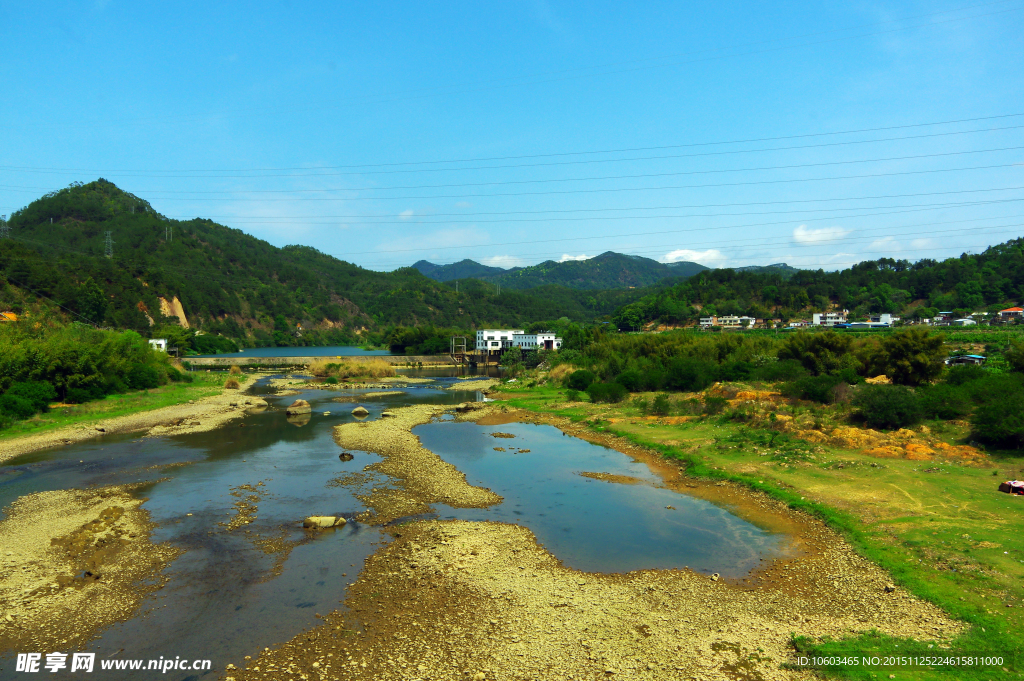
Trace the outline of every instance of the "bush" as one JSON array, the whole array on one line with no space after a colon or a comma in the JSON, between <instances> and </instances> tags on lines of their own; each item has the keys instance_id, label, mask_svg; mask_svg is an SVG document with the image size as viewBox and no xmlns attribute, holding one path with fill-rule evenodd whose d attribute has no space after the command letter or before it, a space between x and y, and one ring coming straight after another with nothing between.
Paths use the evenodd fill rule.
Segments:
<instances>
[{"instance_id":1,"label":"bush","mask_svg":"<svg viewBox=\"0 0 1024 681\"><path fill-rule=\"evenodd\" d=\"M160 383L159 373L155 367L145 364L135 364L128 372L126 379L128 387L135 390L149 389L158 387Z\"/></svg>"},{"instance_id":2,"label":"bush","mask_svg":"<svg viewBox=\"0 0 1024 681\"><path fill-rule=\"evenodd\" d=\"M572 389L568 389L565 394L567 400L574 402L579 401L580 394L578 390Z\"/></svg>"},{"instance_id":3,"label":"bush","mask_svg":"<svg viewBox=\"0 0 1024 681\"><path fill-rule=\"evenodd\" d=\"M670 411L670 406L669 395L662 393L657 395L654 399L651 410L653 414L660 415L660 416L669 415Z\"/></svg>"},{"instance_id":4,"label":"bush","mask_svg":"<svg viewBox=\"0 0 1024 681\"><path fill-rule=\"evenodd\" d=\"M665 379L665 387L682 391L695 392L703 390L718 380L720 370L718 365L707 361L694 358L681 358L671 361Z\"/></svg>"},{"instance_id":5,"label":"bush","mask_svg":"<svg viewBox=\"0 0 1024 681\"><path fill-rule=\"evenodd\" d=\"M1002 447L1017 449L1024 449L1024 392L1015 392L993 400L977 408L971 420L972 434L977 440Z\"/></svg>"},{"instance_id":6,"label":"bush","mask_svg":"<svg viewBox=\"0 0 1024 681\"><path fill-rule=\"evenodd\" d=\"M736 361L721 365L721 372L722 379L728 381L744 381L752 378L756 368L754 364L744 361Z\"/></svg>"},{"instance_id":7,"label":"bush","mask_svg":"<svg viewBox=\"0 0 1024 681\"><path fill-rule=\"evenodd\" d=\"M922 416L922 410L917 396L909 389L902 386L888 385L869 385L860 388L853 401L866 423L873 428L902 428L919 422Z\"/></svg>"},{"instance_id":8,"label":"bush","mask_svg":"<svg viewBox=\"0 0 1024 681\"><path fill-rule=\"evenodd\" d=\"M50 403L57 400L57 391L52 385L46 382L38 381L12 383L5 394L22 398L30 403L35 411L47 411Z\"/></svg>"},{"instance_id":9,"label":"bush","mask_svg":"<svg viewBox=\"0 0 1024 681\"><path fill-rule=\"evenodd\" d=\"M950 368L944 378L945 383L956 386L961 386L967 383L985 378L988 373L981 366L975 365L958 365Z\"/></svg>"},{"instance_id":10,"label":"bush","mask_svg":"<svg viewBox=\"0 0 1024 681\"><path fill-rule=\"evenodd\" d=\"M756 368L752 374L752 379L770 382L790 381L794 381L810 375L810 373L799 361L791 359L775 361Z\"/></svg>"},{"instance_id":11,"label":"bush","mask_svg":"<svg viewBox=\"0 0 1024 681\"><path fill-rule=\"evenodd\" d=\"M595 382L590 384L586 391L590 397L592 402L599 403L617 403L622 401L627 396L628 392L625 387L618 383L599 383Z\"/></svg>"},{"instance_id":12,"label":"bush","mask_svg":"<svg viewBox=\"0 0 1024 681\"><path fill-rule=\"evenodd\" d=\"M72 404L82 404L98 398L89 390L82 388L73 388L68 391L64 399L65 402Z\"/></svg>"},{"instance_id":13,"label":"bush","mask_svg":"<svg viewBox=\"0 0 1024 681\"><path fill-rule=\"evenodd\" d=\"M234 378L230 378L225 381L224 386L225 389L240 389L240 384L238 380Z\"/></svg>"},{"instance_id":14,"label":"bush","mask_svg":"<svg viewBox=\"0 0 1024 681\"><path fill-rule=\"evenodd\" d=\"M798 362L815 375L831 373L851 366L855 360L851 354L852 338L832 330L821 332L800 331L792 334L786 338L778 352L778 360L793 360Z\"/></svg>"},{"instance_id":15,"label":"bush","mask_svg":"<svg viewBox=\"0 0 1024 681\"><path fill-rule=\"evenodd\" d=\"M899 331L883 338L881 342L881 352L886 365L886 374L897 384L914 386L929 382L940 375L943 371L946 353L943 347L944 335L931 335L930 330L923 328L912 328Z\"/></svg>"},{"instance_id":16,"label":"bush","mask_svg":"<svg viewBox=\"0 0 1024 681\"><path fill-rule=\"evenodd\" d=\"M969 395L963 388L958 385L939 384L922 391L919 395L919 402L923 413L926 417L947 420L959 418L971 412L972 404Z\"/></svg>"},{"instance_id":17,"label":"bush","mask_svg":"<svg viewBox=\"0 0 1024 681\"><path fill-rule=\"evenodd\" d=\"M335 385L339 383L339 379L333 376L328 376L323 382L324 384Z\"/></svg>"},{"instance_id":18,"label":"bush","mask_svg":"<svg viewBox=\"0 0 1024 681\"><path fill-rule=\"evenodd\" d=\"M595 374L588 370L578 370L569 375L567 383L567 387L576 390L586 391L591 384L595 382L597 378Z\"/></svg>"},{"instance_id":19,"label":"bush","mask_svg":"<svg viewBox=\"0 0 1024 681\"><path fill-rule=\"evenodd\" d=\"M725 397L709 396L705 398L702 410L704 414L710 415L714 415L722 413L728 405L728 401Z\"/></svg>"},{"instance_id":20,"label":"bush","mask_svg":"<svg viewBox=\"0 0 1024 681\"><path fill-rule=\"evenodd\" d=\"M835 403L835 388L844 381L841 377L832 375L820 375L818 376L810 376L782 385L780 389L783 395L793 398L810 400L825 404Z\"/></svg>"},{"instance_id":21,"label":"bush","mask_svg":"<svg viewBox=\"0 0 1024 681\"><path fill-rule=\"evenodd\" d=\"M232 375L240 375L243 373L242 372L240 367L236 365L232 365L229 370L229 374Z\"/></svg>"},{"instance_id":22,"label":"bush","mask_svg":"<svg viewBox=\"0 0 1024 681\"><path fill-rule=\"evenodd\" d=\"M643 390L645 383L643 374L639 370L632 369L623 372L616 377L615 382L623 386L630 392L639 392Z\"/></svg>"},{"instance_id":23,"label":"bush","mask_svg":"<svg viewBox=\"0 0 1024 681\"><path fill-rule=\"evenodd\" d=\"M29 400L19 396L6 393L0 396L0 413L14 419L25 419L34 415L38 411Z\"/></svg>"},{"instance_id":24,"label":"bush","mask_svg":"<svg viewBox=\"0 0 1024 681\"><path fill-rule=\"evenodd\" d=\"M635 408L643 414L648 414L650 410L651 406L650 402L645 398L639 396L634 399L632 403L634 408Z\"/></svg>"},{"instance_id":25,"label":"bush","mask_svg":"<svg viewBox=\"0 0 1024 681\"><path fill-rule=\"evenodd\" d=\"M1024 341L1013 341L1004 352L1004 356L1010 366L1012 371L1019 372L1024 372Z\"/></svg>"}]
</instances>

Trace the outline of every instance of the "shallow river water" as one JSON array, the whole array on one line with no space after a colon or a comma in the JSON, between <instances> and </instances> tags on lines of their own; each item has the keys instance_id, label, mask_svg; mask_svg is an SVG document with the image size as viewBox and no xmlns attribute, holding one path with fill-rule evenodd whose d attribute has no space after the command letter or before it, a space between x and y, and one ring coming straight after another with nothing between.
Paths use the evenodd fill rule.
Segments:
<instances>
[{"instance_id":1,"label":"shallow river water","mask_svg":"<svg viewBox=\"0 0 1024 681\"><path fill-rule=\"evenodd\" d=\"M339 608L365 559L387 539L378 529L352 521L341 529L308 536L300 527L306 515L355 515L365 509L349 488L327 485L332 478L362 469L379 457L356 451L354 461L340 462L331 427L351 421L353 404L331 402L338 392L305 391L291 397L266 396L273 407L210 432L164 438L117 436L24 456L0 467L0 507L30 492L149 481L140 493L157 528L153 541L168 541L186 551L167 568L168 584L145 601L140 613L130 621L111 627L88 647L100 658L115 654L129 658L187 657L213 659L212 680L229 663L240 664L243 656L284 641L319 622L315 616ZM504 497L504 502L489 509L454 509L437 505L434 517L515 522L530 528L541 543L570 568L605 572L680 567L737 577L785 551L785 537L765 531L711 503L659 487L657 477L643 465L618 452L565 435L553 427L520 423L487 427L445 419L413 429L427 447L463 471L471 484L485 485ZM482 399L479 393L438 389L453 379L436 376L436 383L407 388L403 395L364 400L372 421L384 409L423 403L451 404ZM225 526L235 515L233 488L252 484L262 495L253 523L231 531ZM288 422L282 408L298 397L310 401L314 413L307 424ZM580 476L579 472L599 472L637 477L637 484L620 484ZM131 672L95 672L91 674L62 674L62 678L130 678ZM0 658L0 679L17 679L11 654ZM198 678L170 672L158 676L173 681ZM495 438L493 432L508 433L515 438ZM268 392L259 382L253 391Z\"/></svg>"}]
</instances>

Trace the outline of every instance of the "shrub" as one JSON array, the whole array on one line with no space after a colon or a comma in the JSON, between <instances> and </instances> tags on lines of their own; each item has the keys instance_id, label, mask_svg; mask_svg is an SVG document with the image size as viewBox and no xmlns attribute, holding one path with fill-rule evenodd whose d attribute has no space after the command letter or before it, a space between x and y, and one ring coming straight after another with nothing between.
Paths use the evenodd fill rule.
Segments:
<instances>
[{"instance_id":1,"label":"shrub","mask_svg":"<svg viewBox=\"0 0 1024 681\"><path fill-rule=\"evenodd\" d=\"M698 398L690 398L690 399L679 401L677 404L678 410L681 415L699 415L704 413L704 404Z\"/></svg>"},{"instance_id":2,"label":"shrub","mask_svg":"<svg viewBox=\"0 0 1024 681\"><path fill-rule=\"evenodd\" d=\"M919 395L919 401L923 414L927 417L946 420L955 419L970 413L972 405L969 395L963 388L958 385L939 384L922 391Z\"/></svg>"},{"instance_id":3,"label":"shrub","mask_svg":"<svg viewBox=\"0 0 1024 681\"><path fill-rule=\"evenodd\" d=\"M625 387L617 383L601 383L595 382L590 384L586 391L590 397L592 402L599 403L617 403L622 401L628 393Z\"/></svg>"},{"instance_id":4,"label":"shrub","mask_svg":"<svg viewBox=\"0 0 1024 681\"><path fill-rule=\"evenodd\" d=\"M925 328L912 328L899 331L883 338L881 342L881 352L886 365L886 374L895 384L915 386L931 381L942 373L946 353L943 347L944 335L931 335L930 330Z\"/></svg>"},{"instance_id":5,"label":"shrub","mask_svg":"<svg viewBox=\"0 0 1024 681\"><path fill-rule=\"evenodd\" d=\"M0 413L14 419L25 419L34 415L37 410L30 401L22 397L8 393L0 395Z\"/></svg>"},{"instance_id":6,"label":"shrub","mask_svg":"<svg viewBox=\"0 0 1024 681\"><path fill-rule=\"evenodd\" d=\"M323 383L331 385L335 385L339 383L339 379L333 376L328 376L323 382Z\"/></svg>"},{"instance_id":7,"label":"shrub","mask_svg":"<svg viewBox=\"0 0 1024 681\"><path fill-rule=\"evenodd\" d=\"M986 371L983 378L966 383L960 386L975 404L984 404L1000 397L1018 392L1024 391L1024 374L1012 373L998 374Z\"/></svg>"},{"instance_id":8,"label":"shrub","mask_svg":"<svg viewBox=\"0 0 1024 681\"><path fill-rule=\"evenodd\" d=\"M558 364L550 369L548 373L548 379L553 382L560 383L564 382L570 374L576 370L574 366L570 364Z\"/></svg>"},{"instance_id":9,"label":"shrub","mask_svg":"<svg viewBox=\"0 0 1024 681\"><path fill-rule=\"evenodd\" d=\"M41 381L32 381L14 383L7 389L6 394L16 396L22 398L30 403L35 411L47 411L50 403L56 401L57 397L57 392L51 384Z\"/></svg>"},{"instance_id":10,"label":"shrub","mask_svg":"<svg viewBox=\"0 0 1024 681\"><path fill-rule=\"evenodd\" d=\"M238 380L234 378L228 378L224 384L224 389L240 389L240 384Z\"/></svg>"},{"instance_id":11,"label":"shrub","mask_svg":"<svg viewBox=\"0 0 1024 681\"><path fill-rule=\"evenodd\" d=\"M985 378L988 373L981 367L977 365L958 365L950 368L944 377L944 381L951 385L960 386L973 381Z\"/></svg>"},{"instance_id":12,"label":"shrub","mask_svg":"<svg viewBox=\"0 0 1024 681\"><path fill-rule=\"evenodd\" d=\"M1004 352L1004 356L1010 366L1012 371L1019 372L1024 372L1024 341L1013 341Z\"/></svg>"},{"instance_id":13,"label":"shrub","mask_svg":"<svg viewBox=\"0 0 1024 681\"><path fill-rule=\"evenodd\" d=\"M654 414L663 416L670 414L670 406L669 395L662 393L657 395L654 399L651 410Z\"/></svg>"},{"instance_id":14,"label":"shrub","mask_svg":"<svg viewBox=\"0 0 1024 681\"><path fill-rule=\"evenodd\" d=\"M704 414L710 415L714 415L722 413L728 405L728 401L725 397L711 396L707 396L704 400L703 408L702 410Z\"/></svg>"},{"instance_id":15,"label":"shrub","mask_svg":"<svg viewBox=\"0 0 1024 681\"><path fill-rule=\"evenodd\" d=\"M596 381L596 375L592 372L588 370L578 370L569 375L567 385L570 389L586 391L590 385Z\"/></svg>"},{"instance_id":16,"label":"shrub","mask_svg":"<svg viewBox=\"0 0 1024 681\"><path fill-rule=\"evenodd\" d=\"M672 361L668 368L665 380L665 387L672 389L691 392L703 390L719 379L719 365L707 361L694 358L679 358Z\"/></svg>"},{"instance_id":17,"label":"shrub","mask_svg":"<svg viewBox=\"0 0 1024 681\"><path fill-rule=\"evenodd\" d=\"M835 389L844 380L838 376L830 375L821 375L817 376L810 376L782 385L780 389L783 395L793 398L810 400L825 404L833 403L835 399Z\"/></svg>"},{"instance_id":18,"label":"shrub","mask_svg":"<svg viewBox=\"0 0 1024 681\"><path fill-rule=\"evenodd\" d=\"M68 391L64 399L65 402L72 404L82 404L98 398L89 390L82 388L73 388Z\"/></svg>"},{"instance_id":19,"label":"shrub","mask_svg":"<svg viewBox=\"0 0 1024 681\"><path fill-rule=\"evenodd\" d=\"M1024 449L1024 392L1014 392L993 400L977 408L971 420L973 437L980 441L1007 448Z\"/></svg>"},{"instance_id":20,"label":"shrub","mask_svg":"<svg viewBox=\"0 0 1024 681\"><path fill-rule=\"evenodd\" d=\"M831 373L849 367L856 361L851 354L852 337L830 330L822 332L812 332L802 331L794 333L786 338L778 352L778 360L796 360L814 375Z\"/></svg>"},{"instance_id":21,"label":"shrub","mask_svg":"<svg viewBox=\"0 0 1024 681\"><path fill-rule=\"evenodd\" d=\"M243 373L242 372L240 367L236 365L232 365L229 370L229 374L232 375L240 375Z\"/></svg>"},{"instance_id":22,"label":"shrub","mask_svg":"<svg viewBox=\"0 0 1024 681\"><path fill-rule=\"evenodd\" d=\"M376 378L397 376L397 373L393 365L385 360L377 358L347 358L334 362L330 362L325 359L316 359L307 366L307 371L314 376L321 377L333 376L340 379L352 377L361 377Z\"/></svg>"},{"instance_id":23,"label":"shrub","mask_svg":"<svg viewBox=\"0 0 1024 681\"><path fill-rule=\"evenodd\" d=\"M159 374L155 367L145 364L135 364L128 372L126 379L128 387L135 390L149 389L158 387L160 384L160 379Z\"/></svg>"},{"instance_id":24,"label":"shrub","mask_svg":"<svg viewBox=\"0 0 1024 681\"><path fill-rule=\"evenodd\" d=\"M860 388L853 401L867 425L876 428L902 428L918 422L922 416L922 410L917 396L910 390L902 386L888 385L869 385Z\"/></svg>"},{"instance_id":25,"label":"shrub","mask_svg":"<svg viewBox=\"0 0 1024 681\"><path fill-rule=\"evenodd\" d=\"M751 379L756 368L754 364L744 361L736 361L722 365L721 371L722 379L728 381L742 381Z\"/></svg>"},{"instance_id":26,"label":"shrub","mask_svg":"<svg viewBox=\"0 0 1024 681\"><path fill-rule=\"evenodd\" d=\"M793 381L810 375L810 373L799 361L792 359L787 359L769 363L758 367L753 372L752 379L771 382L788 381Z\"/></svg>"},{"instance_id":27,"label":"shrub","mask_svg":"<svg viewBox=\"0 0 1024 681\"><path fill-rule=\"evenodd\" d=\"M580 401L579 398L580 394L578 390L572 389L568 389L565 394L567 400L573 402Z\"/></svg>"},{"instance_id":28,"label":"shrub","mask_svg":"<svg viewBox=\"0 0 1024 681\"><path fill-rule=\"evenodd\" d=\"M615 382L621 385L631 392L638 392L643 390L645 383L643 374L639 370L632 369L623 372L616 377Z\"/></svg>"},{"instance_id":29,"label":"shrub","mask_svg":"<svg viewBox=\"0 0 1024 681\"><path fill-rule=\"evenodd\" d=\"M649 413L651 406L650 402L647 399L640 396L637 396L632 403L634 407L643 414Z\"/></svg>"}]
</instances>

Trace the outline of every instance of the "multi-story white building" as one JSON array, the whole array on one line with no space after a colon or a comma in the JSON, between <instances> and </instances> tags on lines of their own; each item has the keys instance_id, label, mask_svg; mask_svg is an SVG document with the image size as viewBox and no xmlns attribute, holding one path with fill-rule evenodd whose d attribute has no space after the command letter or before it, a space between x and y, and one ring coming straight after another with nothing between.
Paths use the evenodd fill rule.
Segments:
<instances>
[{"instance_id":1,"label":"multi-story white building","mask_svg":"<svg viewBox=\"0 0 1024 681\"><path fill-rule=\"evenodd\" d=\"M714 315L709 317L701 317L699 320L699 325L704 328L716 326L718 323L718 319Z\"/></svg>"},{"instance_id":2,"label":"multi-story white building","mask_svg":"<svg viewBox=\"0 0 1024 681\"><path fill-rule=\"evenodd\" d=\"M724 328L735 328L754 327L757 321L754 317L744 316L727 315L717 318L718 325Z\"/></svg>"},{"instance_id":3,"label":"multi-story white building","mask_svg":"<svg viewBox=\"0 0 1024 681\"><path fill-rule=\"evenodd\" d=\"M479 352L499 352L512 347L517 347L523 350L559 350L563 340L550 331L527 334L524 330L494 329L485 329L477 332L475 348Z\"/></svg>"},{"instance_id":4,"label":"multi-story white building","mask_svg":"<svg viewBox=\"0 0 1024 681\"><path fill-rule=\"evenodd\" d=\"M834 326L837 324L843 324L847 323L848 310L843 310L839 312L813 313L812 318L812 325L817 326Z\"/></svg>"}]
</instances>

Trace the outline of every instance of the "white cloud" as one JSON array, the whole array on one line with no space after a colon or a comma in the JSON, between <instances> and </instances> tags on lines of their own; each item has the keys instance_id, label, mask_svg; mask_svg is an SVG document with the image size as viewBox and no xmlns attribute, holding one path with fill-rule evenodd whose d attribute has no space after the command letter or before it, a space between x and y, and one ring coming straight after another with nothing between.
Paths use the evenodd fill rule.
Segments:
<instances>
[{"instance_id":1,"label":"white cloud","mask_svg":"<svg viewBox=\"0 0 1024 681\"><path fill-rule=\"evenodd\" d=\"M901 245L892 237L886 237L872 241L868 248L868 259L876 259L880 257L885 257L885 253L880 254L873 251L898 251L902 250Z\"/></svg>"},{"instance_id":2,"label":"white cloud","mask_svg":"<svg viewBox=\"0 0 1024 681\"><path fill-rule=\"evenodd\" d=\"M925 249L932 247L934 243L931 238L919 238L911 241L911 247L918 250Z\"/></svg>"},{"instance_id":3,"label":"white cloud","mask_svg":"<svg viewBox=\"0 0 1024 681\"><path fill-rule=\"evenodd\" d=\"M807 246L811 246L839 240L844 238L852 231L838 227L826 227L814 229L809 228L805 225L800 225L793 230L793 238L796 243Z\"/></svg>"},{"instance_id":4,"label":"white cloud","mask_svg":"<svg viewBox=\"0 0 1024 681\"><path fill-rule=\"evenodd\" d=\"M411 208L398 213L398 217L403 220L408 220L414 216L414 212Z\"/></svg>"},{"instance_id":5,"label":"white cloud","mask_svg":"<svg viewBox=\"0 0 1024 681\"><path fill-rule=\"evenodd\" d=\"M521 266L525 263L520 257L508 255L498 255L484 258L479 261L483 264L494 267L507 268Z\"/></svg>"},{"instance_id":6,"label":"white cloud","mask_svg":"<svg viewBox=\"0 0 1024 681\"><path fill-rule=\"evenodd\" d=\"M594 257L584 254L574 256L569 254L563 254L558 262L577 261L584 261Z\"/></svg>"},{"instance_id":7,"label":"white cloud","mask_svg":"<svg viewBox=\"0 0 1024 681\"><path fill-rule=\"evenodd\" d=\"M725 257L718 249L708 249L703 251L699 251L687 249L678 249L664 255L661 260L667 263L682 261L688 261L697 262L703 265L711 267L717 267L721 263L725 261Z\"/></svg>"}]
</instances>

